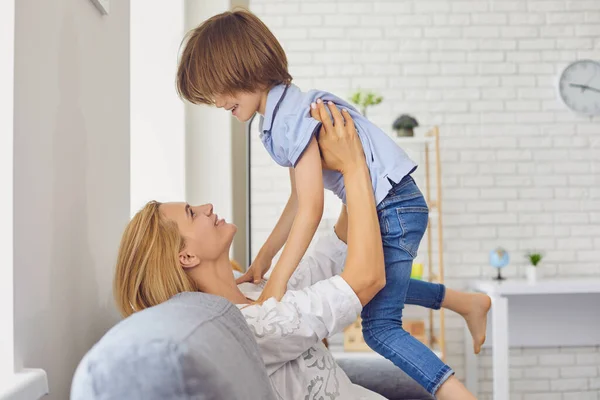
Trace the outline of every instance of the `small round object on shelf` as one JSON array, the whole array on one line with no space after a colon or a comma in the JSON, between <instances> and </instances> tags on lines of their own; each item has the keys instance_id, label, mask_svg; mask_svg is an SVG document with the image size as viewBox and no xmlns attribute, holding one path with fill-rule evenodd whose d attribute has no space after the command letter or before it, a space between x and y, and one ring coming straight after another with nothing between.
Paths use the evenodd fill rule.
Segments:
<instances>
[{"instance_id":1,"label":"small round object on shelf","mask_svg":"<svg viewBox=\"0 0 600 400\"><path fill-rule=\"evenodd\" d=\"M501 269L507 266L510 260L508 252L504 248L499 247L489 252L489 262L492 267L497 269L497 275L496 280L502 280L506 279L501 274Z\"/></svg>"}]
</instances>

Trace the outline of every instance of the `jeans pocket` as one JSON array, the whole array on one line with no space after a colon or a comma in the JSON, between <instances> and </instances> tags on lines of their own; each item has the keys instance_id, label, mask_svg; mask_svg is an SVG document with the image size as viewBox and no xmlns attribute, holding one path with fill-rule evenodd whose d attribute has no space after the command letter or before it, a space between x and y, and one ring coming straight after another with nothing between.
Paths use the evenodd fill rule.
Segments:
<instances>
[{"instance_id":1,"label":"jeans pocket","mask_svg":"<svg viewBox=\"0 0 600 400\"><path fill-rule=\"evenodd\" d=\"M401 227L402 233L399 239L400 241L399 245L405 250L414 258L417 256L419 246L427 227L429 220L428 215L429 211L427 207L419 206L409 206L407 207L400 207L396 209L399 222Z\"/></svg>"}]
</instances>

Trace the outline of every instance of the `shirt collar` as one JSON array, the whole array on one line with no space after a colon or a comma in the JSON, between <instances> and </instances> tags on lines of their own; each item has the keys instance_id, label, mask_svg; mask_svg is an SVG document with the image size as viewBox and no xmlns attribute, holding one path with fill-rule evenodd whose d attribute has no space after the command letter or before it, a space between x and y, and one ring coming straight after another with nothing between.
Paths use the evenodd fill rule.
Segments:
<instances>
[{"instance_id":1,"label":"shirt collar","mask_svg":"<svg viewBox=\"0 0 600 400\"><path fill-rule=\"evenodd\" d=\"M280 84L273 87L269 92L267 96L267 100L265 110L265 114L261 121L260 129L261 133L270 132L273 126L273 123L278 109L281 102L285 96L289 85L284 84Z\"/></svg>"}]
</instances>

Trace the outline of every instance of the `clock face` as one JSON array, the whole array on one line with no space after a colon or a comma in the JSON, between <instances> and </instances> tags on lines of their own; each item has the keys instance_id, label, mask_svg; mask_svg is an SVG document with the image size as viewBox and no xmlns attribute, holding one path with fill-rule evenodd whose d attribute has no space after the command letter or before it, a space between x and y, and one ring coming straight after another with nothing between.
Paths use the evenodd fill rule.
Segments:
<instances>
[{"instance_id":1,"label":"clock face","mask_svg":"<svg viewBox=\"0 0 600 400\"><path fill-rule=\"evenodd\" d=\"M600 63L590 60L581 60L571 64L562 72L559 82L559 93L562 100L569 108L578 113L588 115L600 115Z\"/></svg>"}]
</instances>

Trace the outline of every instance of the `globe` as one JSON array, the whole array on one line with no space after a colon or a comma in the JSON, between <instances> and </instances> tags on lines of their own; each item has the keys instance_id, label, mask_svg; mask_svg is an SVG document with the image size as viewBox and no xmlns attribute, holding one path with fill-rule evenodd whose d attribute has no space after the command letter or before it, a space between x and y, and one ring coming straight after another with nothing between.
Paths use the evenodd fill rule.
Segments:
<instances>
[{"instance_id":1,"label":"globe","mask_svg":"<svg viewBox=\"0 0 600 400\"><path fill-rule=\"evenodd\" d=\"M494 279L501 280L506 279L501 276L500 270L505 267L509 264L509 253L504 249L499 247L489 252L489 259L490 265L498 270L497 277Z\"/></svg>"}]
</instances>

